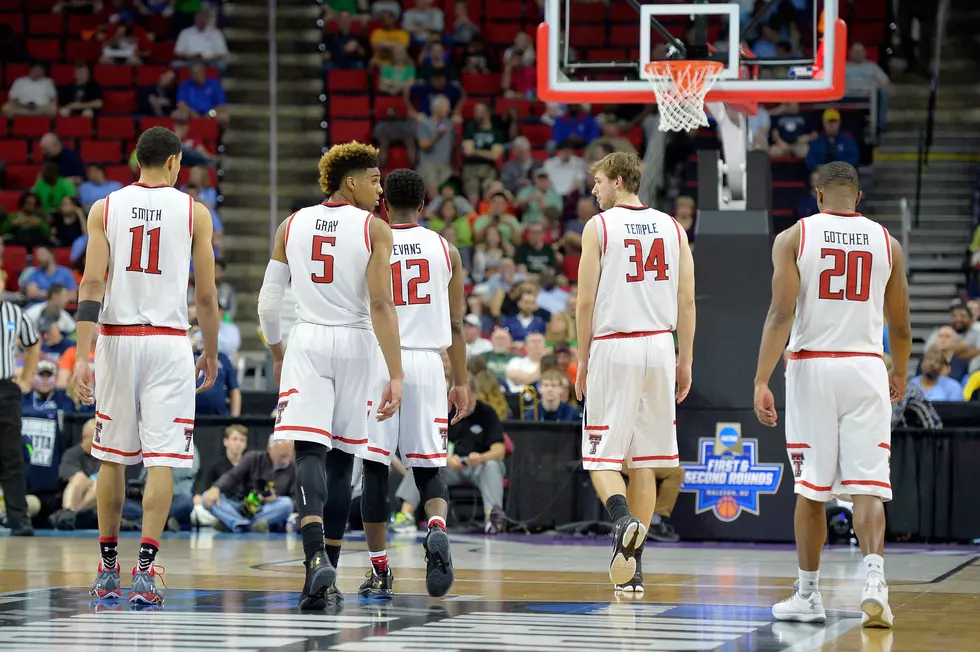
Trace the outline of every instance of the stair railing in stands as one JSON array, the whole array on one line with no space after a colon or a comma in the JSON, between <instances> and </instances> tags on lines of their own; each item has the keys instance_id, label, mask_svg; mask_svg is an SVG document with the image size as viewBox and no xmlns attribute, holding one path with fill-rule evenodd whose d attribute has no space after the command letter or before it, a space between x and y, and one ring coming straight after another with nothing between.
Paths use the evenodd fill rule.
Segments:
<instances>
[{"instance_id":1,"label":"stair railing in stands","mask_svg":"<svg viewBox=\"0 0 980 652\"><path fill-rule=\"evenodd\" d=\"M278 225L278 129L277 64L276 16L277 4L276 0L268 0L268 7L269 18L268 22L269 92L269 234L269 248L271 253L275 245L275 237Z\"/></svg>"},{"instance_id":2,"label":"stair railing in stands","mask_svg":"<svg viewBox=\"0 0 980 652\"><path fill-rule=\"evenodd\" d=\"M932 72L930 84L927 119L924 130L920 133L914 214L914 225L918 228L920 218L922 178L928 167L930 151L933 143L935 122L935 108L940 76L942 46L945 36L950 0L940 0L937 10L936 31L934 43L934 51L932 55Z\"/></svg>"}]
</instances>

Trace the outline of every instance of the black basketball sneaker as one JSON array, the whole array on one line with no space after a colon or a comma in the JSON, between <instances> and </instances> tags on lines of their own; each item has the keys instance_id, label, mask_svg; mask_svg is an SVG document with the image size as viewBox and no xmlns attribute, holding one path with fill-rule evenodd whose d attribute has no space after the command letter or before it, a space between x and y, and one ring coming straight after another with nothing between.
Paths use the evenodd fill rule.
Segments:
<instances>
[{"instance_id":1,"label":"black basketball sneaker","mask_svg":"<svg viewBox=\"0 0 980 652\"><path fill-rule=\"evenodd\" d=\"M644 542L647 534L646 527L637 519L632 516L625 516L616 522L613 532L613 555L610 563L609 572L610 579L614 585L624 585L631 581L636 571L637 565L635 557L636 551Z\"/></svg>"},{"instance_id":2,"label":"black basketball sneaker","mask_svg":"<svg viewBox=\"0 0 980 652\"><path fill-rule=\"evenodd\" d=\"M390 567L383 574L378 574L372 569L366 576L366 580L359 588L359 595L363 597L382 598L391 598L393 594L393 584L394 578Z\"/></svg>"},{"instance_id":3,"label":"black basketball sneaker","mask_svg":"<svg viewBox=\"0 0 980 652\"><path fill-rule=\"evenodd\" d=\"M322 610L326 605L325 594L330 586L334 585L336 577L336 570L330 563L324 551L320 550L314 557L312 561L306 563L306 577L299 604L301 610Z\"/></svg>"},{"instance_id":4,"label":"black basketball sneaker","mask_svg":"<svg viewBox=\"0 0 980 652\"><path fill-rule=\"evenodd\" d=\"M423 543L425 551L425 559L427 564L426 575L426 586L428 594L432 597L441 597L447 594L454 582L454 571L451 558L449 537L445 531L438 527L431 527Z\"/></svg>"}]
</instances>

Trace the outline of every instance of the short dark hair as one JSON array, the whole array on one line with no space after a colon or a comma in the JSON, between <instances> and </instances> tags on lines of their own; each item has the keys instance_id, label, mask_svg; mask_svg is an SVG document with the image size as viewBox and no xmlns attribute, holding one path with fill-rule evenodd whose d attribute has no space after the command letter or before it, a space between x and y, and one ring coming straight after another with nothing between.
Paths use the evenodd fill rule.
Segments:
<instances>
[{"instance_id":1,"label":"short dark hair","mask_svg":"<svg viewBox=\"0 0 980 652\"><path fill-rule=\"evenodd\" d=\"M59 292L66 290L65 286L57 284L52 284L49 288L47 295L49 299L55 296Z\"/></svg>"},{"instance_id":2,"label":"short dark hair","mask_svg":"<svg viewBox=\"0 0 980 652\"><path fill-rule=\"evenodd\" d=\"M816 187L821 189L831 185L839 185L851 187L856 191L860 189L859 175L857 169L853 166L845 162L839 161L835 161L822 165L818 170Z\"/></svg>"},{"instance_id":3,"label":"short dark hair","mask_svg":"<svg viewBox=\"0 0 980 652\"><path fill-rule=\"evenodd\" d=\"M965 303L960 302L954 303L950 306L949 311L951 312L955 311L960 310L967 312L968 314L972 314L969 307Z\"/></svg>"},{"instance_id":4,"label":"short dark hair","mask_svg":"<svg viewBox=\"0 0 980 652\"><path fill-rule=\"evenodd\" d=\"M491 194L490 199L494 199L499 196L500 197L502 197L505 201L509 201L507 196L506 193L498 191Z\"/></svg>"},{"instance_id":5,"label":"short dark hair","mask_svg":"<svg viewBox=\"0 0 980 652\"><path fill-rule=\"evenodd\" d=\"M321 158L318 165L320 174L319 181L321 189L328 196L338 191L348 176L373 168L379 168L379 151L370 144L363 144L355 141L332 146Z\"/></svg>"},{"instance_id":6,"label":"short dark hair","mask_svg":"<svg viewBox=\"0 0 980 652\"><path fill-rule=\"evenodd\" d=\"M384 195L389 205L394 209L416 209L425 202L426 188L423 178L413 170L404 168L394 170L387 175L384 184Z\"/></svg>"},{"instance_id":7,"label":"short dark hair","mask_svg":"<svg viewBox=\"0 0 980 652\"><path fill-rule=\"evenodd\" d=\"M138 140L136 147L136 158L141 168L158 168L165 165L170 156L178 156L181 152L181 143L178 137L170 130L161 126L154 126L142 133Z\"/></svg>"}]
</instances>

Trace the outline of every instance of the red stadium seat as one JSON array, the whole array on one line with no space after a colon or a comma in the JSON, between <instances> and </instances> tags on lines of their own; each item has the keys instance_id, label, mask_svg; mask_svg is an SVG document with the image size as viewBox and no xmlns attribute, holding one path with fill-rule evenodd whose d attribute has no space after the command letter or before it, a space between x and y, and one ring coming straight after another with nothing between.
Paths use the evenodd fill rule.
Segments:
<instances>
[{"instance_id":1,"label":"red stadium seat","mask_svg":"<svg viewBox=\"0 0 980 652\"><path fill-rule=\"evenodd\" d=\"M519 1L503 0L505 1L498 0L489 3L485 8L485 16L488 21L506 22L511 21L519 21L523 18L524 12L524 3ZM576 7L580 5L576 4Z\"/></svg>"},{"instance_id":2,"label":"red stadium seat","mask_svg":"<svg viewBox=\"0 0 980 652\"><path fill-rule=\"evenodd\" d=\"M29 0L28 2L24 3L29 12L34 13L48 13L58 2L58 0Z\"/></svg>"},{"instance_id":3,"label":"red stadium seat","mask_svg":"<svg viewBox=\"0 0 980 652\"><path fill-rule=\"evenodd\" d=\"M634 17L634 23L625 25L612 25L609 36L608 42L620 45L631 46L639 43L640 30L637 25Z\"/></svg>"},{"instance_id":4,"label":"red stadium seat","mask_svg":"<svg viewBox=\"0 0 980 652\"><path fill-rule=\"evenodd\" d=\"M882 43L885 39L886 27L884 22L863 23L859 22L855 23L852 22L847 24L848 30L848 37L851 43L857 42L868 43Z\"/></svg>"},{"instance_id":5,"label":"red stadium seat","mask_svg":"<svg viewBox=\"0 0 980 652\"><path fill-rule=\"evenodd\" d=\"M534 114L535 103L524 99L520 99L498 98L495 103L495 112L499 115L503 115L512 108L516 108L519 121L523 121L529 116Z\"/></svg>"},{"instance_id":6,"label":"red stadium seat","mask_svg":"<svg viewBox=\"0 0 980 652\"><path fill-rule=\"evenodd\" d=\"M56 14L31 14L28 19L28 33L32 36L61 36L64 32L65 28L63 16Z\"/></svg>"},{"instance_id":7,"label":"red stadium seat","mask_svg":"<svg viewBox=\"0 0 980 652\"><path fill-rule=\"evenodd\" d=\"M161 126L171 130L173 130L174 120L171 118L148 116L144 116L140 118L139 128L141 133L155 126Z\"/></svg>"},{"instance_id":8,"label":"red stadium seat","mask_svg":"<svg viewBox=\"0 0 980 652\"><path fill-rule=\"evenodd\" d=\"M69 40L66 45L65 59L72 61L76 61L95 62L100 58L101 48L98 42L82 40Z\"/></svg>"},{"instance_id":9,"label":"red stadium seat","mask_svg":"<svg viewBox=\"0 0 980 652\"><path fill-rule=\"evenodd\" d=\"M205 118L191 118L188 123L188 135L195 140L210 141L216 141L218 138L218 125L216 120Z\"/></svg>"},{"instance_id":10,"label":"red stadium seat","mask_svg":"<svg viewBox=\"0 0 980 652\"><path fill-rule=\"evenodd\" d=\"M368 76L366 72L362 70L329 70L327 77L327 87L330 92L345 93L365 93L369 90L368 81Z\"/></svg>"},{"instance_id":11,"label":"red stadium seat","mask_svg":"<svg viewBox=\"0 0 980 652\"><path fill-rule=\"evenodd\" d=\"M462 116L465 120L473 119L474 109L475 106L480 103L484 103L477 99L471 98L467 98L464 102L460 112Z\"/></svg>"},{"instance_id":12,"label":"red stadium seat","mask_svg":"<svg viewBox=\"0 0 980 652\"><path fill-rule=\"evenodd\" d=\"M28 157L28 149L26 140L0 140L0 160L4 160L8 164L18 164L27 163Z\"/></svg>"},{"instance_id":13,"label":"red stadium seat","mask_svg":"<svg viewBox=\"0 0 980 652\"><path fill-rule=\"evenodd\" d=\"M99 28L99 17L94 15L70 14L68 22L68 31L71 36L81 36L93 33Z\"/></svg>"},{"instance_id":14,"label":"red stadium seat","mask_svg":"<svg viewBox=\"0 0 980 652\"><path fill-rule=\"evenodd\" d=\"M216 67L205 67L206 78L216 79L220 79L220 70ZM190 68L185 67L178 69L178 83L181 83L190 78Z\"/></svg>"},{"instance_id":15,"label":"red stadium seat","mask_svg":"<svg viewBox=\"0 0 980 652\"><path fill-rule=\"evenodd\" d=\"M484 35L484 39L487 44L491 46L508 46L514 43L516 33L518 32L517 25L510 23L489 23L485 26Z\"/></svg>"},{"instance_id":16,"label":"red stadium seat","mask_svg":"<svg viewBox=\"0 0 980 652\"><path fill-rule=\"evenodd\" d=\"M12 135L16 137L36 137L44 135L50 131L50 119L43 116L18 116L13 119Z\"/></svg>"},{"instance_id":17,"label":"red stadium seat","mask_svg":"<svg viewBox=\"0 0 980 652\"><path fill-rule=\"evenodd\" d=\"M7 168L7 185L13 188L31 188L37 180L38 175L40 171L40 165L9 165Z\"/></svg>"},{"instance_id":18,"label":"red stadium seat","mask_svg":"<svg viewBox=\"0 0 980 652\"><path fill-rule=\"evenodd\" d=\"M103 112L107 114L124 115L133 115L136 111L136 94L132 91L107 91L103 93Z\"/></svg>"},{"instance_id":19,"label":"red stadium seat","mask_svg":"<svg viewBox=\"0 0 980 652\"><path fill-rule=\"evenodd\" d=\"M62 52L61 41L53 39L28 39L26 42L26 49L32 58L41 61L58 61L62 60Z\"/></svg>"},{"instance_id":20,"label":"red stadium seat","mask_svg":"<svg viewBox=\"0 0 980 652\"><path fill-rule=\"evenodd\" d=\"M21 77L27 76L29 73L29 68L27 64L20 64L8 63L5 67L5 84L8 86L12 85L15 80Z\"/></svg>"},{"instance_id":21,"label":"red stadium seat","mask_svg":"<svg viewBox=\"0 0 980 652\"><path fill-rule=\"evenodd\" d=\"M68 85L74 83L74 65L68 64L57 63L50 66L49 76L56 85Z\"/></svg>"},{"instance_id":22,"label":"red stadium seat","mask_svg":"<svg viewBox=\"0 0 980 652\"><path fill-rule=\"evenodd\" d=\"M100 117L97 124L97 138L107 140L126 140L133 139L135 134L135 126L133 117Z\"/></svg>"},{"instance_id":23,"label":"red stadium seat","mask_svg":"<svg viewBox=\"0 0 980 652\"><path fill-rule=\"evenodd\" d=\"M125 185L130 185L135 179L132 171L127 165L111 165L105 167L105 170L107 178L112 181L116 181Z\"/></svg>"},{"instance_id":24,"label":"red stadium seat","mask_svg":"<svg viewBox=\"0 0 980 652\"><path fill-rule=\"evenodd\" d=\"M129 88L133 86L133 67L126 65L97 65L94 70L94 75L97 82L104 87L110 87Z\"/></svg>"},{"instance_id":25,"label":"red stadium seat","mask_svg":"<svg viewBox=\"0 0 980 652\"><path fill-rule=\"evenodd\" d=\"M72 265L70 255L71 251L71 247L57 247L52 249L55 258L56 264L66 267L70 269Z\"/></svg>"},{"instance_id":26,"label":"red stadium seat","mask_svg":"<svg viewBox=\"0 0 980 652\"><path fill-rule=\"evenodd\" d=\"M24 30L24 23L23 16L19 13L2 13L0 16L0 24L8 25L15 34L21 34Z\"/></svg>"},{"instance_id":27,"label":"red stadium seat","mask_svg":"<svg viewBox=\"0 0 980 652\"><path fill-rule=\"evenodd\" d=\"M521 134L525 136L530 141L532 148L545 146L552 136L552 129L549 125L541 124L524 124L520 126Z\"/></svg>"},{"instance_id":28,"label":"red stadium seat","mask_svg":"<svg viewBox=\"0 0 980 652\"><path fill-rule=\"evenodd\" d=\"M8 119L4 116L0 115L0 138L6 137L9 131ZM2 98L4 103L6 102L6 97Z\"/></svg>"},{"instance_id":29,"label":"red stadium seat","mask_svg":"<svg viewBox=\"0 0 980 652\"><path fill-rule=\"evenodd\" d=\"M470 95L495 96L501 94L501 75L494 73L489 73L485 74L470 74L464 75L462 80L465 91Z\"/></svg>"},{"instance_id":30,"label":"red stadium seat","mask_svg":"<svg viewBox=\"0 0 980 652\"><path fill-rule=\"evenodd\" d=\"M80 155L85 162L92 163L119 163L122 159L122 150L121 143L114 141L85 141L81 142Z\"/></svg>"},{"instance_id":31,"label":"red stadium seat","mask_svg":"<svg viewBox=\"0 0 980 652\"><path fill-rule=\"evenodd\" d=\"M589 25L572 25L569 35L569 44L577 49L591 47L601 47L607 44L605 29L601 26Z\"/></svg>"},{"instance_id":32,"label":"red stadium seat","mask_svg":"<svg viewBox=\"0 0 980 652\"><path fill-rule=\"evenodd\" d=\"M404 98L400 96L389 96L380 94L375 96L374 107L374 115L377 120L388 119L405 118L407 115L407 107ZM333 101L344 101L338 98Z\"/></svg>"},{"instance_id":33,"label":"red stadium seat","mask_svg":"<svg viewBox=\"0 0 980 652\"><path fill-rule=\"evenodd\" d=\"M136 82L138 86L144 86L155 85L158 81L161 74L169 68L166 66L162 66L142 65L137 67Z\"/></svg>"},{"instance_id":34,"label":"red stadium seat","mask_svg":"<svg viewBox=\"0 0 980 652\"><path fill-rule=\"evenodd\" d=\"M170 64L174 59L174 42L154 42L149 60L153 63L164 64Z\"/></svg>"},{"instance_id":35,"label":"red stadium seat","mask_svg":"<svg viewBox=\"0 0 980 652\"><path fill-rule=\"evenodd\" d=\"M329 106L329 114L331 118L343 117L352 118L362 118L370 115L371 108L368 95L351 96L335 97L331 99Z\"/></svg>"},{"instance_id":36,"label":"red stadium seat","mask_svg":"<svg viewBox=\"0 0 980 652\"><path fill-rule=\"evenodd\" d=\"M367 143L371 142L371 122L367 120L332 120L329 125L329 145L355 140L362 143Z\"/></svg>"},{"instance_id":37,"label":"red stadium seat","mask_svg":"<svg viewBox=\"0 0 980 652\"><path fill-rule=\"evenodd\" d=\"M93 131L92 118L79 116L72 116L70 117L57 117L55 120L55 126L54 130L57 135L62 138L91 138Z\"/></svg>"},{"instance_id":38,"label":"red stadium seat","mask_svg":"<svg viewBox=\"0 0 980 652\"><path fill-rule=\"evenodd\" d=\"M147 30L156 36L157 40L166 40L170 32L171 23L169 17L158 15L153 15L148 18Z\"/></svg>"},{"instance_id":39,"label":"red stadium seat","mask_svg":"<svg viewBox=\"0 0 980 652\"><path fill-rule=\"evenodd\" d=\"M570 8L570 15L572 24L580 24L587 23L597 28L601 31L606 22L606 3L579 3L574 3Z\"/></svg>"},{"instance_id":40,"label":"red stadium seat","mask_svg":"<svg viewBox=\"0 0 980 652\"><path fill-rule=\"evenodd\" d=\"M22 193L16 190L0 190L0 207L8 214L17 212L19 200Z\"/></svg>"},{"instance_id":41,"label":"red stadium seat","mask_svg":"<svg viewBox=\"0 0 980 652\"><path fill-rule=\"evenodd\" d=\"M406 149L404 147L394 146L389 148L389 156L387 162L387 167L391 169L402 168L408 168L412 167L411 162L408 157Z\"/></svg>"},{"instance_id":42,"label":"red stadium seat","mask_svg":"<svg viewBox=\"0 0 980 652\"><path fill-rule=\"evenodd\" d=\"M27 251L25 247L12 245L5 247L2 269L7 273L7 278L6 289L10 291L18 291L18 278L20 274L27 266Z\"/></svg>"}]
</instances>

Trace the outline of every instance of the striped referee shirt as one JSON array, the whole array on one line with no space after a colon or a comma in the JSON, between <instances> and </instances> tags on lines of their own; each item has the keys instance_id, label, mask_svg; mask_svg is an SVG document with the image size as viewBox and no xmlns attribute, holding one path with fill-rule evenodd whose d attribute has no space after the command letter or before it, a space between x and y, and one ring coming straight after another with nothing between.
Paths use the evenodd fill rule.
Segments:
<instances>
[{"instance_id":1,"label":"striped referee shirt","mask_svg":"<svg viewBox=\"0 0 980 652\"><path fill-rule=\"evenodd\" d=\"M35 327L25 315L21 307L15 304L6 301L0 303L0 379L12 379L16 372L16 357L18 350L18 338L24 347L34 346L39 340Z\"/></svg>"}]
</instances>

